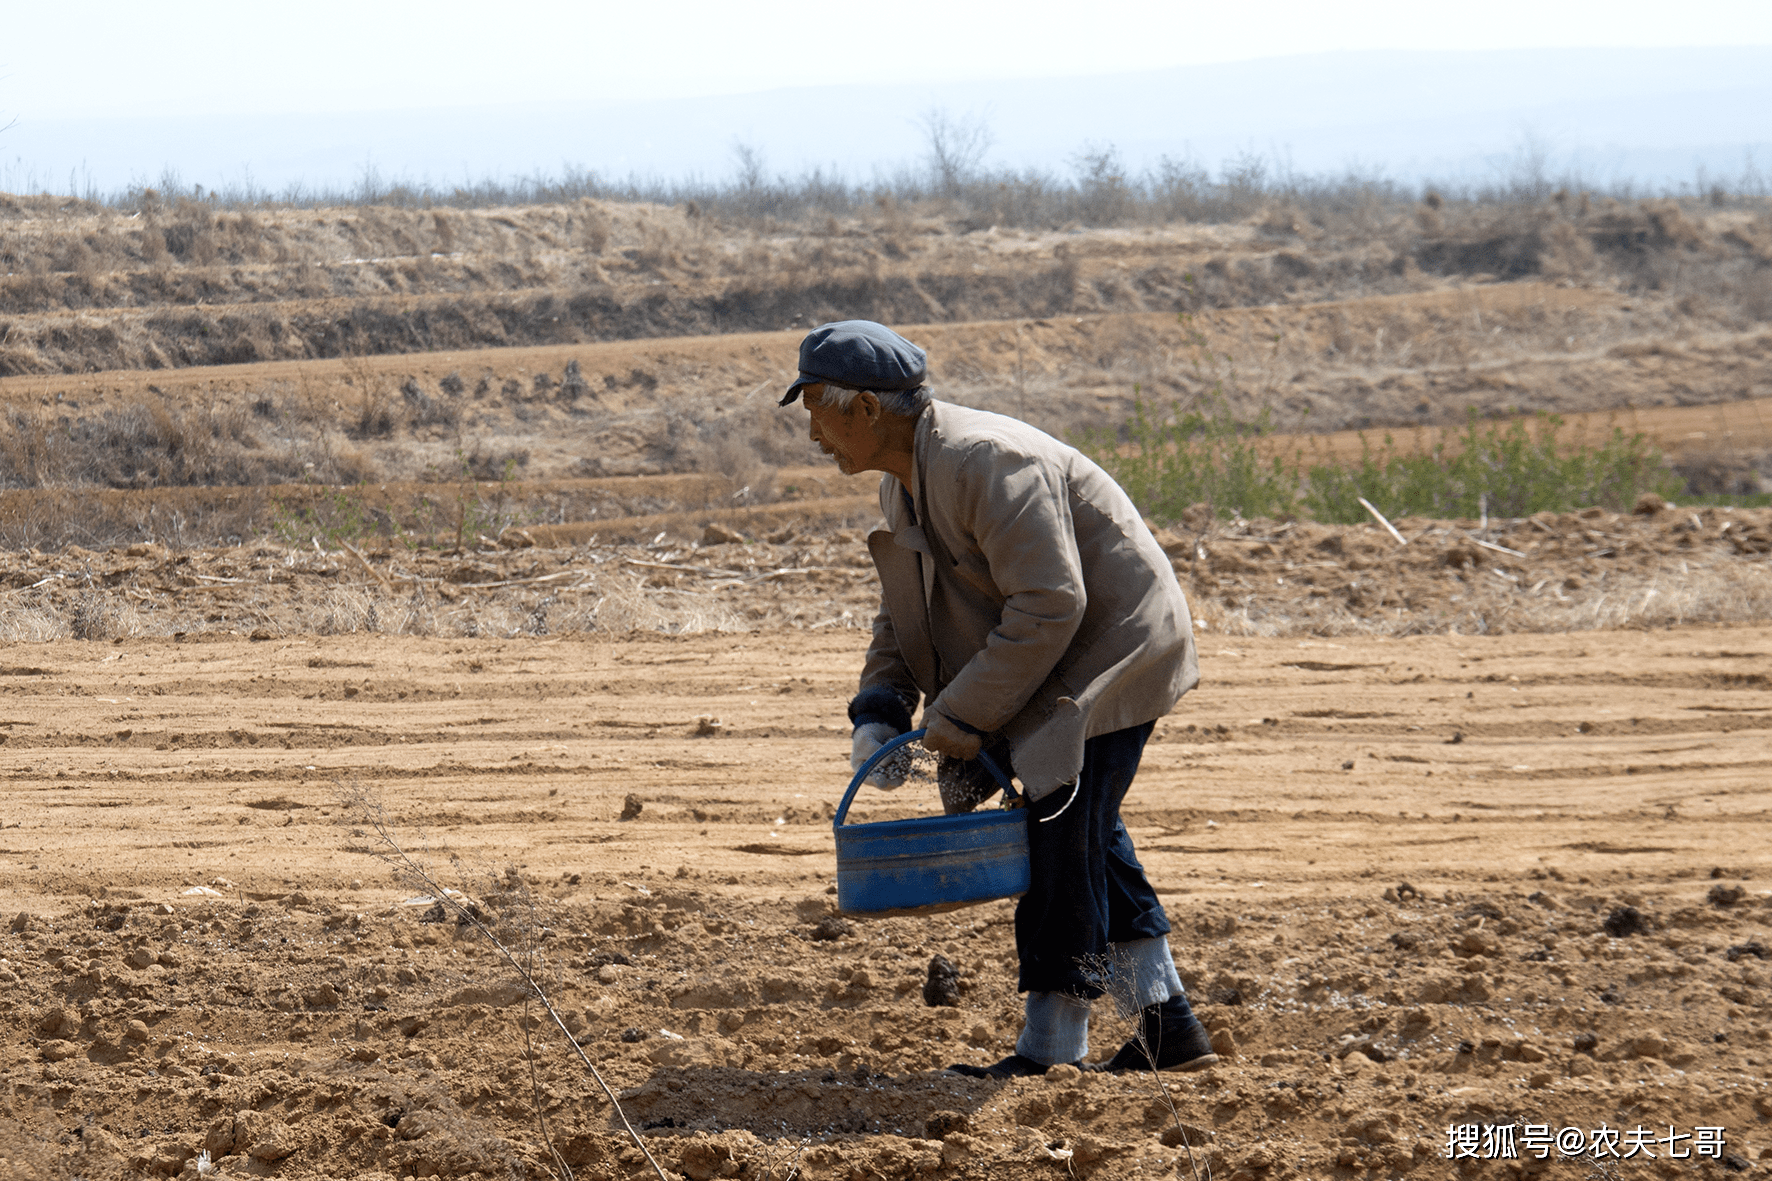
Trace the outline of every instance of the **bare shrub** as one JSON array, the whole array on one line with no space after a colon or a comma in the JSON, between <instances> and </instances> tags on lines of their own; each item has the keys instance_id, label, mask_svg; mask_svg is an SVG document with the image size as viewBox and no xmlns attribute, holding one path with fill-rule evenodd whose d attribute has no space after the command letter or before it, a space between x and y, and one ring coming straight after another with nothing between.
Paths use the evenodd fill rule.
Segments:
<instances>
[{"instance_id":1,"label":"bare shrub","mask_svg":"<svg viewBox=\"0 0 1772 1181\"><path fill-rule=\"evenodd\" d=\"M519 470L528 466L532 455L528 448L499 448L488 444L485 440L475 439L470 449L462 453L460 457L464 473L474 480L485 481L508 479Z\"/></svg>"},{"instance_id":2,"label":"bare shrub","mask_svg":"<svg viewBox=\"0 0 1772 1181\"><path fill-rule=\"evenodd\" d=\"M0 345L0 377L46 372L51 368L36 349L24 344L17 345Z\"/></svg>"},{"instance_id":3,"label":"bare shrub","mask_svg":"<svg viewBox=\"0 0 1772 1181\"><path fill-rule=\"evenodd\" d=\"M1586 279L1598 266L1599 258L1590 239L1568 221L1559 221L1544 235L1544 248L1541 260L1541 270L1547 278L1579 280Z\"/></svg>"},{"instance_id":4,"label":"bare shrub","mask_svg":"<svg viewBox=\"0 0 1772 1181\"><path fill-rule=\"evenodd\" d=\"M379 468L370 454L358 447L333 447L324 439L319 459L314 461L311 478L322 483L345 485L356 485L372 481L378 477Z\"/></svg>"},{"instance_id":5,"label":"bare shrub","mask_svg":"<svg viewBox=\"0 0 1772 1181\"><path fill-rule=\"evenodd\" d=\"M108 597L88 591L76 596L69 613L69 633L74 639L90 641L112 639L112 606Z\"/></svg>"},{"instance_id":6,"label":"bare shrub","mask_svg":"<svg viewBox=\"0 0 1772 1181\"><path fill-rule=\"evenodd\" d=\"M944 196L959 197L969 183L973 182L993 141L993 136L984 120L977 115L955 116L944 108L931 108L920 115L917 122L924 134L927 168L933 187Z\"/></svg>"},{"instance_id":7,"label":"bare shrub","mask_svg":"<svg viewBox=\"0 0 1772 1181\"><path fill-rule=\"evenodd\" d=\"M167 251L184 261L207 266L216 260L217 250L212 235L214 215L208 206L195 200L181 200L172 219L161 227Z\"/></svg>"},{"instance_id":8,"label":"bare shrub","mask_svg":"<svg viewBox=\"0 0 1772 1181\"><path fill-rule=\"evenodd\" d=\"M124 488L260 484L301 476L302 462L297 455L280 455L264 450L254 431L253 413L245 406L215 402L191 410L160 399L133 402L59 423L35 408L14 410L7 415L9 430L0 431L0 487L35 488L64 485Z\"/></svg>"},{"instance_id":9,"label":"bare shrub","mask_svg":"<svg viewBox=\"0 0 1772 1181\"><path fill-rule=\"evenodd\" d=\"M560 399L569 403L575 402L582 396L595 396L595 392L585 378L579 361L575 357L566 364L560 383Z\"/></svg>"},{"instance_id":10,"label":"bare shrub","mask_svg":"<svg viewBox=\"0 0 1772 1181\"><path fill-rule=\"evenodd\" d=\"M67 433L68 442L81 453L75 461L78 482L120 487L172 486L261 483L281 475L260 451L260 445L240 407L213 405L189 414L166 402L141 402L94 418L78 420Z\"/></svg>"},{"instance_id":11,"label":"bare shrub","mask_svg":"<svg viewBox=\"0 0 1772 1181\"><path fill-rule=\"evenodd\" d=\"M159 226L150 222L140 231L139 252L144 262L151 266L159 265L166 260L169 254L165 236Z\"/></svg>"},{"instance_id":12,"label":"bare shrub","mask_svg":"<svg viewBox=\"0 0 1772 1181\"><path fill-rule=\"evenodd\" d=\"M5 429L0 430L0 487L11 488L39 487L55 481L59 473L56 467L57 456L49 425L35 408L13 409L4 415Z\"/></svg>"},{"instance_id":13,"label":"bare shrub","mask_svg":"<svg viewBox=\"0 0 1772 1181\"><path fill-rule=\"evenodd\" d=\"M516 594L466 602L436 616L436 634L512 638L522 635L565 635L597 632L621 634L638 631L672 634L749 630L739 613L709 593L646 584L645 580L625 574L600 575L596 595L547 595L529 600Z\"/></svg>"},{"instance_id":14,"label":"bare shrub","mask_svg":"<svg viewBox=\"0 0 1772 1181\"><path fill-rule=\"evenodd\" d=\"M412 425L453 427L459 420L459 411L453 401L447 398L432 398L414 378L408 378L402 385L400 390Z\"/></svg>"},{"instance_id":15,"label":"bare shrub","mask_svg":"<svg viewBox=\"0 0 1772 1181\"><path fill-rule=\"evenodd\" d=\"M438 621L435 611L421 584L414 584L412 594L401 606L397 621L392 629L392 634L424 637L436 634Z\"/></svg>"},{"instance_id":16,"label":"bare shrub","mask_svg":"<svg viewBox=\"0 0 1772 1181\"><path fill-rule=\"evenodd\" d=\"M1088 145L1071 161L1076 177L1076 215L1090 225L1110 226L1119 224L1128 218L1135 204L1135 197L1128 184L1127 171L1115 146L1109 145Z\"/></svg>"},{"instance_id":17,"label":"bare shrub","mask_svg":"<svg viewBox=\"0 0 1772 1181\"><path fill-rule=\"evenodd\" d=\"M607 248L611 232L610 219L600 205L588 198L578 201L576 231L578 240L592 255L601 255Z\"/></svg>"},{"instance_id":18,"label":"bare shrub","mask_svg":"<svg viewBox=\"0 0 1772 1181\"><path fill-rule=\"evenodd\" d=\"M549 634L550 630L548 619L549 609L558 602L557 596L547 595L539 599L531 609L524 625L524 631L531 636L543 636Z\"/></svg>"},{"instance_id":19,"label":"bare shrub","mask_svg":"<svg viewBox=\"0 0 1772 1181\"><path fill-rule=\"evenodd\" d=\"M346 432L357 439L382 438L391 435L397 423L396 404L389 389L389 378L372 366L360 360L346 366L346 383L355 389L357 401L352 422Z\"/></svg>"},{"instance_id":20,"label":"bare shrub","mask_svg":"<svg viewBox=\"0 0 1772 1181\"><path fill-rule=\"evenodd\" d=\"M730 480L734 487L733 499L737 503L762 503L774 498L775 471L759 454L753 438L744 437L735 432L727 432L718 436L708 448L707 466Z\"/></svg>"}]
</instances>

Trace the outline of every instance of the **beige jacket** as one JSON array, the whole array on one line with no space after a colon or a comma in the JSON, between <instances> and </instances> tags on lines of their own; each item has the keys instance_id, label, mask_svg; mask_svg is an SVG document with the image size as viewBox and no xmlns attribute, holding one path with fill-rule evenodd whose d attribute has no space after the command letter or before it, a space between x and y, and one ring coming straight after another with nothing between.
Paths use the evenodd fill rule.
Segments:
<instances>
[{"instance_id":1,"label":"beige jacket","mask_svg":"<svg viewBox=\"0 0 1772 1181\"><path fill-rule=\"evenodd\" d=\"M1126 494L1101 468L1073 448L1016 419L934 401L920 416L915 435L912 491L890 475L880 481L881 508L888 526L867 540L882 582L882 599L860 686L886 685L980 731L1007 739L1015 771L1033 799L1077 779L1086 739L1160 718L1199 680L1190 613L1171 566Z\"/></svg>"}]
</instances>

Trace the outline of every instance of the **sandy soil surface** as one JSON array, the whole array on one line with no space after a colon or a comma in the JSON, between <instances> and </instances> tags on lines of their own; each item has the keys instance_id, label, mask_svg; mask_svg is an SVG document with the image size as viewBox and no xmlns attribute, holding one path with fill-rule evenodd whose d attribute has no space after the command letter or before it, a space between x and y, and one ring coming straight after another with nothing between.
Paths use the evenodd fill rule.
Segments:
<instances>
[{"instance_id":1,"label":"sandy soil surface","mask_svg":"<svg viewBox=\"0 0 1772 1181\"><path fill-rule=\"evenodd\" d=\"M836 628L690 636L324 637L64 641L8 649L0 673L0 1010L0 1177L195 1175L204 1149L226 1177L561 1176L536 1117L577 1177L639 1177L645 1168L557 1032L540 1024L483 940L451 923L383 862L360 806L379 803L394 835L521 946L667 1172L694 1178L1127 1177L1177 1175L1181 1139L1151 1079L1076 1074L1005 1084L966 1081L937 1068L1006 1054L1019 1026L1009 902L927 917L834 919L832 809L847 779L845 703L861 661L862 634ZM1518 1171L1573 1177L1762 1175L1772 1169L1767 828L1772 802L1772 628L1754 626L1502 636L1203 639L1204 685L1160 724L1125 815L1175 925L1176 958L1227 1060L1166 1082L1195 1155L1219 1178L1499 1175L1500 1162L1446 1160L1448 1125L1576 1128L1580 1154L1540 1162L1523 1139ZM1662 1137L1720 1127L1723 1144L1681 1160L1597 1158L1585 1147L1601 1127ZM938 953L960 968L957 1005L925 1005L925 972ZM935 802L872 793L856 819L934 810ZM1111 1053L1126 1027L1103 1014L1093 1052Z\"/></svg>"}]
</instances>

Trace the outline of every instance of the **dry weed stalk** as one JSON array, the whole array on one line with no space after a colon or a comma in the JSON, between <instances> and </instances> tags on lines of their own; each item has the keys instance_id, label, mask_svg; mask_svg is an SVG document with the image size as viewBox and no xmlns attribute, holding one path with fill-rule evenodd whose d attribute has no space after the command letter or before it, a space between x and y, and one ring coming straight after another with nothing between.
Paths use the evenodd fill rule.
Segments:
<instances>
[{"instance_id":1,"label":"dry weed stalk","mask_svg":"<svg viewBox=\"0 0 1772 1181\"><path fill-rule=\"evenodd\" d=\"M1189 1140L1186 1126L1181 1119L1174 1097L1156 1065L1157 1055L1160 1045L1152 1045L1145 1034L1143 1021L1134 1016L1135 1037L1150 1063L1150 1073L1159 1098L1168 1111L1186 1155L1194 1181L1202 1181L1201 1165L1194 1155ZM1212 1176L1210 1162L1206 1162L1203 1181L1211 1181Z\"/></svg>"},{"instance_id":2,"label":"dry weed stalk","mask_svg":"<svg viewBox=\"0 0 1772 1181\"><path fill-rule=\"evenodd\" d=\"M469 927L485 939L521 980L526 990L523 1020L526 1053L535 1095L541 1094L528 1018L530 1001L540 1004L609 1102L626 1133L661 1181L670 1181L623 1110L614 1091L574 1037L534 974L533 940L522 958L493 932L479 908L442 885L427 867L399 843L379 796L357 783L340 793L344 813L373 831L381 847L367 850L403 878L430 894L447 912L454 914L457 925ZM567 1181L571 1181L572 1171L554 1145L540 1101L534 1103L544 1141ZM533 902L524 886L523 895L533 911Z\"/></svg>"},{"instance_id":3,"label":"dry weed stalk","mask_svg":"<svg viewBox=\"0 0 1772 1181\"><path fill-rule=\"evenodd\" d=\"M1147 1035L1141 1009L1134 1007L1130 998L1122 1004L1120 997L1135 998L1139 996L1137 973L1130 963L1111 957L1092 958L1094 974L1112 981L1112 996L1119 1012L1124 1015L1129 1008L1133 1039L1145 1054L1154 1088L1158 1098L1167 1109L1187 1158L1194 1181L1212 1181L1210 1162L1206 1162L1203 1175L1200 1162L1194 1155L1186 1126L1182 1120L1174 1097L1156 1064L1160 1045L1160 1024L1158 1044L1153 1045Z\"/></svg>"}]
</instances>

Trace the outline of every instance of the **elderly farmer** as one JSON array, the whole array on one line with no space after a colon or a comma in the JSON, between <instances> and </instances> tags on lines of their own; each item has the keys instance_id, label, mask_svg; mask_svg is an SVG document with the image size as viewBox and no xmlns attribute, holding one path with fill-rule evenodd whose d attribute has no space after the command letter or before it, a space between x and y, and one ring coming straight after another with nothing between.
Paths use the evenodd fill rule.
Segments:
<instances>
[{"instance_id":1,"label":"elderly farmer","mask_svg":"<svg viewBox=\"0 0 1772 1181\"><path fill-rule=\"evenodd\" d=\"M1154 725L1199 678L1189 612L1171 567L1125 493L1101 468L1069 446L1015 419L934 401L926 388L924 351L873 321L846 321L819 326L801 344L798 375L780 405L804 398L812 437L846 474L881 470L880 502L888 526L868 541L882 583L882 600L856 698L850 703L854 767L912 724L912 710L923 701L924 746L951 759L972 760L985 747L1004 754L1027 794L1032 885L1016 908L1015 929L1027 1018L1014 1053L993 1065L949 1067L968 1076L998 1078L1043 1074L1050 1066L1084 1059L1091 1001L1109 991L1127 1015L1138 1012L1139 1033L1097 1070L1149 1069L1146 1045L1159 1069L1196 1069L1216 1062L1208 1037L1189 1007L1165 937L1171 928L1118 814Z\"/></svg>"}]
</instances>

